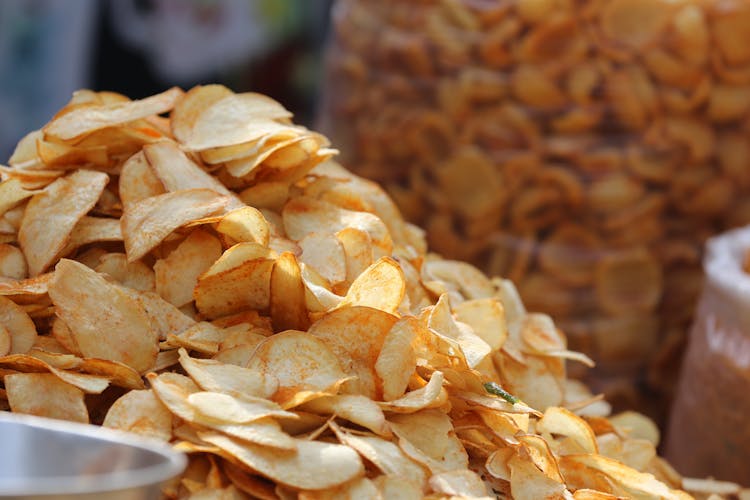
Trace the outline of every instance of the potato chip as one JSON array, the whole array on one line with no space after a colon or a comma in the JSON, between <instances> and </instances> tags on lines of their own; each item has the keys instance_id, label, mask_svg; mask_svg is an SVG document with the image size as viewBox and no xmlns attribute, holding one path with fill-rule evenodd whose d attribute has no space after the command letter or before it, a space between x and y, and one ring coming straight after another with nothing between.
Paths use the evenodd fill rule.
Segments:
<instances>
[{"instance_id":1,"label":"potato chip","mask_svg":"<svg viewBox=\"0 0 750 500\"><path fill-rule=\"evenodd\" d=\"M333 352L344 372L357 378L345 384L355 394L361 394L375 399L381 391L380 385L375 373L375 365L386 336L398 318L381 310L362 306L352 306L331 311L310 326L309 333L323 342Z\"/></svg>"},{"instance_id":2,"label":"potato chip","mask_svg":"<svg viewBox=\"0 0 750 500\"><path fill-rule=\"evenodd\" d=\"M395 476L400 479L414 481L420 490L426 479L426 474L424 469L406 455L397 445L392 442L377 436L361 436L346 431L333 422L331 426L339 440L344 444L354 449L363 457L370 461L384 473L390 475Z\"/></svg>"},{"instance_id":3,"label":"potato chip","mask_svg":"<svg viewBox=\"0 0 750 500\"><path fill-rule=\"evenodd\" d=\"M372 307L392 314L395 313L405 295L405 281L403 273L395 260L388 257L383 257L363 271L351 285L339 307L358 306Z\"/></svg>"},{"instance_id":4,"label":"potato chip","mask_svg":"<svg viewBox=\"0 0 750 500\"><path fill-rule=\"evenodd\" d=\"M430 485L435 492L453 496L474 497L488 497L488 491L480 476L474 472L467 470L459 470L440 473L432 476L429 481Z\"/></svg>"},{"instance_id":5,"label":"potato chip","mask_svg":"<svg viewBox=\"0 0 750 500\"><path fill-rule=\"evenodd\" d=\"M49 291L50 297L57 308L57 313L65 322L71 330L73 338L84 356L123 362L139 372L144 372L153 366L158 350L158 333L153 327L143 307L116 285L107 282L101 275L74 261L63 259L57 265Z\"/></svg>"},{"instance_id":6,"label":"potato chip","mask_svg":"<svg viewBox=\"0 0 750 500\"><path fill-rule=\"evenodd\" d=\"M193 292L197 309L204 315L210 318L214 318L231 314L246 310L267 310L270 304L270 282L276 252L255 243L238 243L226 251L208 270L198 277L198 282Z\"/></svg>"},{"instance_id":7,"label":"potato chip","mask_svg":"<svg viewBox=\"0 0 750 500\"><path fill-rule=\"evenodd\" d=\"M310 233L299 241L299 244L302 249L302 253L299 257L300 261L311 267L324 278L333 284L339 283L347 278L346 256L344 247L338 237L330 233L324 234L314 233Z\"/></svg>"},{"instance_id":8,"label":"potato chip","mask_svg":"<svg viewBox=\"0 0 750 500\"><path fill-rule=\"evenodd\" d=\"M443 387L444 378L442 372L434 371L429 381L425 386L407 393L403 396L397 399L385 403L381 403L381 406L384 410L396 413L412 413L427 408L432 408L444 404L447 400L447 395Z\"/></svg>"},{"instance_id":9,"label":"potato chip","mask_svg":"<svg viewBox=\"0 0 750 500\"><path fill-rule=\"evenodd\" d=\"M377 500L381 498L380 493L373 481L364 477L360 477L337 487L325 490L312 492L302 492L299 496L300 500L357 499L364 499Z\"/></svg>"},{"instance_id":10,"label":"potato chip","mask_svg":"<svg viewBox=\"0 0 750 500\"><path fill-rule=\"evenodd\" d=\"M146 291L154 290L155 286L155 281L154 272L141 261L128 262L126 254L121 253L111 253L100 256L99 263L94 269L96 272L108 275L116 281L129 288L137 290Z\"/></svg>"},{"instance_id":11,"label":"potato chip","mask_svg":"<svg viewBox=\"0 0 750 500\"><path fill-rule=\"evenodd\" d=\"M178 88L174 87L164 92L138 101L128 101L98 105L81 105L77 107L70 108L66 113L59 115L42 129L46 136L64 140L74 139L95 131L108 127L163 113L172 109L176 101L184 93Z\"/></svg>"},{"instance_id":12,"label":"potato chip","mask_svg":"<svg viewBox=\"0 0 750 500\"><path fill-rule=\"evenodd\" d=\"M284 453L248 443L241 443L231 438L217 434L201 434L201 438L217 447L258 473L280 483L296 488L315 490L329 488L343 483L361 475L364 471L363 465L357 454L350 447L316 441L296 440L296 452Z\"/></svg>"},{"instance_id":13,"label":"potato chip","mask_svg":"<svg viewBox=\"0 0 750 500\"><path fill-rule=\"evenodd\" d=\"M209 189L230 198L228 208L238 208L245 205L217 179L207 173L185 155L179 148L175 142L162 141L145 145L142 150L146 160L154 173L168 192L173 192L192 189Z\"/></svg>"},{"instance_id":14,"label":"potato chip","mask_svg":"<svg viewBox=\"0 0 750 500\"><path fill-rule=\"evenodd\" d=\"M163 241L167 236L180 227L194 220L217 213L224 209L230 202L229 198L209 189L188 189L155 196L142 200L124 211L121 222L126 252L130 262L138 260ZM169 213L169 217L162 216Z\"/></svg>"},{"instance_id":15,"label":"potato chip","mask_svg":"<svg viewBox=\"0 0 750 500\"><path fill-rule=\"evenodd\" d=\"M30 276L36 276L45 271L64 247L77 222L94 206L108 181L107 175L100 172L80 170L68 176L55 181L44 192L33 196L26 209L18 235L20 246L27 258Z\"/></svg>"},{"instance_id":16,"label":"potato chip","mask_svg":"<svg viewBox=\"0 0 750 500\"><path fill-rule=\"evenodd\" d=\"M282 430L275 420L265 417L241 424L230 423L205 416L192 405L188 401L189 396L199 392L199 387L187 377L173 373L166 373L159 375L150 372L147 377L155 394L164 405L174 414L185 421L206 428L210 428L249 443L256 443L275 450L293 451L296 447L296 442Z\"/></svg>"},{"instance_id":17,"label":"potato chip","mask_svg":"<svg viewBox=\"0 0 750 500\"><path fill-rule=\"evenodd\" d=\"M4 297L0 297L0 322L9 336L9 353L14 354L19 354L26 353L33 345L37 337L37 332L36 327L31 319L16 303Z\"/></svg>"},{"instance_id":18,"label":"potato chip","mask_svg":"<svg viewBox=\"0 0 750 500\"><path fill-rule=\"evenodd\" d=\"M419 326L416 319L409 317L401 319L393 325L386 335L374 366L376 375L382 381L383 401L394 401L401 397L404 393L417 364L417 357L413 345L417 340Z\"/></svg>"},{"instance_id":19,"label":"potato chip","mask_svg":"<svg viewBox=\"0 0 750 500\"><path fill-rule=\"evenodd\" d=\"M276 331L293 330L306 330L310 323L306 306L305 287L297 260L291 252L284 252L273 263L270 280L270 310L273 326Z\"/></svg>"},{"instance_id":20,"label":"potato chip","mask_svg":"<svg viewBox=\"0 0 750 500\"><path fill-rule=\"evenodd\" d=\"M466 469L468 462L467 453L456 436L448 416L438 410L423 410L416 413L390 416L388 420L394 433L399 439L399 446L412 459L428 467L434 474L459 469ZM428 435L420 431L425 428L432 430Z\"/></svg>"},{"instance_id":21,"label":"potato chip","mask_svg":"<svg viewBox=\"0 0 750 500\"><path fill-rule=\"evenodd\" d=\"M283 418L299 418L297 414L282 410L278 405L261 398L256 398L247 394L241 399L234 398L230 395L216 392L196 392L188 395L187 402L203 416L218 421L237 424L242 424L268 417Z\"/></svg>"},{"instance_id":22,"label":"potato chip","mask_svg":"<svg viewBox=\"0 0 750 500\"><path fill-rule=\"evenodd\" d=\"M0 356L5 356L10 352L12 339L11 335L7 328L3 325L0 325Z\"/></svg>"},{"instance_id":23,"label":"potato chip","mask_svg":"<svg viewBox=\"0 0 750 500\"><path fill-rule=\"evenodd\" d=\"M84 423L89 423L89 415L85 404L83 391L61 380L54 375L45 373L24 373L4 376L4 383L11 411L45 417Z\"/></svg>"},{"instance_id":24,"label":"potato chip","mask_svg":"<svg viewBox=\"0 0 750 500\"><path fill-rule=\"evenodd\" d=\"M564 484L548 477L541 471L529 460L525 460L519 456L514 456L509 461L511 492L514 498L521 500L530 500L542 498L549 498L562 497L563 493L566 489Z\"/></svg>"},{"instance_id":25,"label":"potato chip","mask_svg":"<svg viewBox=\"0 0 750 500\"><path fill-rule=\"evenodd\" d=\"M36 194L36 191L25 189L21 181L20 180L11 178L0 183L0 214L4 214L24 200Z\"/></svg>"},{"instance_id":26,"label":"potato chip","mask_svg":"<svg viewBox=\"0 0 750 500\"><path fill-rule=\"evenodd\" d=\"M325 343L309 333L290 330L273 335L259 345L248 363L248 368L275 377L278 381L278 388L271 398L286 409L302 403L307 399L306 392L310 397L334 389L346 376L333 352Z\"/></svg>"},{"instance_id":27,"label":"potato chip","mask_svg":"<svg viewBox=\"0 0 750 500\"><path fill-rule=\"evenodd\" d=\"M333 414L341 418L370 430L380 436L389 437L391 433L382 410L375 402L365 396L357 395L336 395L317 398L300 406L300 410L324 415Z\"/></svg>"},{"instance_id":28,"label":"potato chip","mask_svg":"<svg viewBox=\"0 0 750 500\"><path fill-rule=\"evenodd\" d=\"M157 439L167 442L171 439L173 416L167 409L155 396L152 390L135 390L127 393L118 399L109 409L102 424L103 426L130 432Z\"/></svg>"},{"instance_id":29,"label":"potato chip","mask_svg":"<svg viewBox=\"0 0 750 500\"><path fill-rule=\"evenodd\" d=\"M537 422L537 429L540 431L570 437L580 448L582 452L596 454L598 451L596 440L593 432L584 420L569 411L559 407L551 407L546 410L544 416Z\"/></svg>"},{"instance_id":30,"label":"potato chip","mask_svg":"<svg viewBox=\"0 0 750 500\"><path fill-rule=\"evenodd\" d=\"M179 352L179 360L182 367L195 382L205 391L224 393L236 398L242 398L246 396L253 397L268 398L276 392L280 381L276 381L280 372L273 370L261 371L250 365L244 367L221 363L214 360L210 360L191 358L183 348Z\"/></svg>"},{"instance_id":31,"label":"potato chip","mask_svg":"<svg viewBox=\"0 0 750 500\"><path fill-rule=\"evenodd\" d=\"M166 192L164 185L152 171L143 151L140 151L133 155L123 164L120 175L118 192L123 206L125 208L141 200L162 194Z\"/></svg>"},{"instance_id":32,"label":"potato chip","mask_svg":"<svg viewBox=\"0 0 750 500\"><path fill-rule=\"evenodd\" d=\"M219 240L207 232L197 228L189 234L169 255L156 261L153 267L155 278L155 288L157 293L167 301L178 307L182 307L193 300L193 291L198 281L198 277L210 268L212 264L218 260L222 253L222 249Z\"/></svg>"}]
</instances>

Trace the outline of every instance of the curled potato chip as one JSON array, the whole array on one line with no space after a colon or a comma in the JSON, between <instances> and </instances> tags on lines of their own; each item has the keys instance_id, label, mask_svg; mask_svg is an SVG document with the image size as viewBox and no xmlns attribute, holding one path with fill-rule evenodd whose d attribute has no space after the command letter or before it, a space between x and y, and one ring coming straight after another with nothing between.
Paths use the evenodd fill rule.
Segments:
<instances>
[{"instance_id":1,"label":"curled potato chip","mask_svg":"<svg viewBox=\"0 0 750 500\"><path fill-rule=\"evenodd\" d=\"M383 394L383 401L394 401L403 395L413 372L416 368L417 358L413 345L417 339L419 326L414 318L402 318L392 326L386 335L374 366L375 372L382 382Z\"/></svg>"},{"instance_id":2,"label":"curled potato chip","mask_svg":"<svg viewBox=\"0 0 750 500\"><path fill-rule=\"evenodd\" d=\"M100 172L79 170L54 182L42 193L33 196L26 209L18 235L20 245L27 258L30 276L37 276L46 269L63 249L77 222L94 206L108 181L108 176Z\"/></svg>"},{"instance_id":3,"label":"curled potato chip","mask_svg":"<svg viewBox=\"0 0 750 500\"><path fill-rule=\"evenodd\" d=\"M278 379L278 388L270 398L287 408L303 403L306 398L305 391L311 396L333 390L346 376L333 352L325 343L309 333L289 330L277 334L260 343L247 364L248 368ZM309 360L301 363L300 356Z\"/></svg>"},{"instance_id":4,"label":"curled potato chip","mask_svg":"<svg viewBox=\"0 0 750 500\"><path fill-rule=\"evenodd\" d=\"M313 268L319 274L333 284L343 281L347 276L345 249L343 245L335 235L328 233L329 234L310 233L298 242L303 251L300 257L300 261Z\"/></svg>"},{"instance_id":5,"label":"curled potato chip","mask_svg":"<svg viewBox=\"0 0 750 500\"><path fill-rule=\"evenodd\" d=\"M356 394L361 394L376 399L382 390L380 382L375 373L375 365L387 334L397 321L396 317L383 311L363 306L352 306L331 311L310 326L309 333L324 343L336 357L341 367L347 374L358 378L347 383L347 387Z\"/></svg>"},{"instance_id":6,"label":"curled potato chip","mask_svg":"<svg viewBox=\"0 0 750 500\"><path fill-rule=\"evenodd\" d=\"M404 297L406 284L403 273L395 260L389 257L383 257L362 272L351 285L339 307L358 306L372 307L392 314L396 312Z\"/></svg>"},{"instance_id":7,"label":"curled potato chip","mask_svg":"<svg viewBox=\"0 0 750 500\"><path fill-rule=\"evenodd\" d=\"M81 105L72 108L55 118L43 128L45 135L64 140L74 139L95 131L154 115L171 110L177 100L183 93L179 88L174 87L164 92L138 101L126 101L97 105Z\"/></svg>"},{"instance_id":8,"label":"curled potato chip","mask_svg":"<svg viewBox=\"0 0 750 500\"><path fill-rule=\"evenodd\" d=\"M216 434L201 434L201 439L217 447L258 473L280 483L297 488L314 490L332 487L346 482L364 473L363 464L355 451L346 446L316 441L296 440L296 451L282 454L272 449L248 443L243 443L229 437Z\"/></svg>"},{"instance_id":9,"label":"curled potato chip","mask_svg":"<svg viewBox=\"0 0 750 500\"><path fill-rule=\"evenodd\" d=\"M15 303L6 297L0 297L0 322L7 333L7 339L9 343L8 350L9 354L22 354L28 352L32 347L37 337L37 332L36 327L31 319L25 311Z\"/></svg>"},{"instance_id":10,"label":"curled potato chip","mask_svg":"<svg viewBox=\"0 0 750 500\"><path fill-rule=\"evenodd\" d=\"M126 251L129 261L138 260L163 241L167 236L180 227L199 218L215 214L225 208L229 202L229 198L209 189L200 188L177 191L163 194L144 199L132 205L124 211L121 221ZM171 214L168 218L162 214Z\"/></svg>"}]
</instances>

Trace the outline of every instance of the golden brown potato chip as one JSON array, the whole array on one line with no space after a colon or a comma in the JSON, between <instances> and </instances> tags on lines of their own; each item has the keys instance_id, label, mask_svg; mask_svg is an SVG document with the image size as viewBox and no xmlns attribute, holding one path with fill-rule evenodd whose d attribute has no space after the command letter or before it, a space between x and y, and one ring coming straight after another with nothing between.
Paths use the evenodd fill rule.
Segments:
<instances>
[{"instance_id":1,"label":"golden brown potato chip","mask_svg":"<svg viewBox=\"0 0 750 500\"><path fill-rule=\"evenodd\" d=\"M127 257L124 253L111 253L100 256L99 263L94 269L96 272L108 275L121 284L126 287L142 291L150 291L155 289L155 281L154 272L146 265L140 261L128 262Z\"/></svg>"},{"instance_id":2,"label":"golden brown potato chip","mask_svg":"<svg viewBox=\"0 0 750 500\"><path fill-rule=\"evenodd\" d=\"M25 189L21 181L17 179L11 178L0 183L0 214L4 214L24 200L36 194L36 191Z\"/></svg>"},{"instance_id":3,"label":"golden brown potato chip","mask_svg":"<svg viewBox=\"0 0 750 500\"><path fill-rule=\"evenodd\" d=\"M162 194L166 192L165 187L152 171L143 151L140 151L133 155L123 164L120 175L118 191L123 207L127 208L130 205L141 200Z\"/></svg>"},{"instance_id":4,"label":"golden brown potato chip","mask_svg":"<svg viewBox=\"0 0 750 500\"><path fill-rule=\"evenodd\" d=\"M108 181L108 176L104 173L85 170L79 170L54 182L41 193L34 195L27 206L18 235L20 245L27 259L30 276L36 276L45 271L64 248L76 224L95 205Z\"/></svg>"},{"instance_id":5,"label":"golden brown potato chip","mask_svg":"<svg viewBox=\"0 0 750 500\"><path fill-rule=\"evenodd\" d=\"M345 395L325 396L312 400L300 406L300 410L323 415L335 415L352 423L370 430L380 436L389 437L391 434L383 412L377 403L364 396L344 394Z\"/></svg>"},{"instance_id":6,"label":"golden brown potato chip","mask_svg":"<svg viewBox=\"0 0 750 500\"><path fill-rule=\"evenodd\" d=\"M405 293L405 281L403 273L395 260L389 257L383 257L363 271L352 283L339 307L359 306L370 307L394 314L403 300Z\"/></svg>"},{"instance_id":7,"label":"golden brown potato chip","mask_svg":"<svg viewBox=\"0 0 750 500\"><path fill-rule=\"evenodd\" d=\"M276 392L281 382L279 378L280 372L273 370L260 370L251 363L244 367L226 364L213 360L191 358L183 348L179 350L179 361L181 365L191 378L205 391L224 393L240 399L246 396L253 397L268 398Z\"/></svg>"},{"instance_id":8,"label":"golden brown potato chip","mask_svg":"<svg viewBox=\"0 0 750 500\"><path fill-rule=\"evenodd\" d=\"M107 282L102 276L83 265L71 260L63 259L57 264L49 291L50 297L57 309L57 314L63 319L70 329L77 345L84 356L122 362L139 372L145 372L154 365L158 349L158 333L154 328L143 306L118 286Z\"/></svg>"},{"instance_id":9,"label":"golden brown potato chip","mask_svg":"<svg viewBox=\"0 0 750 500\"><path fill-rule=\"evenodd\" d=\"M8 400L11 410L15 412L84 423L89 423L89 415L85 404L83 391L61 380L53 374L41 373L24 373L4 376L4 382Z\"/></svg>"},{"instance_id":10,"label":"golden brown potato chip","mask_svg":"<svg viewBox=\"0 0 750 500\"><path fill-rule=\"evenodd\" d=\"M335 284L345 280L347 276L346 259L344 247L337 236L329 233L320 234L318 233L310 233L300 240L299 244L302 249L302 253L299 257L299 260L314 269L315 271L332 284Z\"/></svg>"}]
</instances>

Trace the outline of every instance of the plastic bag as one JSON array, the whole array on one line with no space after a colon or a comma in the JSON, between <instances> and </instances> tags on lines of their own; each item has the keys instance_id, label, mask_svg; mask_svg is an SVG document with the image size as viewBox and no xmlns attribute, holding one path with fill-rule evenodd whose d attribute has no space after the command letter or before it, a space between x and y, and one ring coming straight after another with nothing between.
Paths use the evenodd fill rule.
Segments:
<instances>
[{"instance_id":1,"label":"plastic bag","mask_svg":"<svg viewBox=\"0 0 750 500\"><path fill-rule=\"evenodd\" d=\"M530 308L552 314L570 338L570 348L589 353L599 363L590 380L619 406L636 406L658 419L673 388L687 330L702 283L701 258L704 239L727 228L750 222L750 159L750 0L712 2L652 0L442 0L413 2L361 0L340 0L333 10L333 33L327 56L327 70L318 122L342 153L342 162L358 173L383 183L408 219L427 228L430 247L446 256L473 262L487 272L513 278Z\"/></svg>"},{"instance_id":2,"label":"plastic bag","mask_svg":"<svg viewBox=\"0 0 750 500\"><path fill-rule=\"evenodd\" d=\"M750 225L711 239L707 242L705 261L706 281L691 332L673 409L665 449L669 460L683 473L697 477L711 476L750 485L750 429L747 422L750 411L750 304L750 275L742 267L750 248Z\"/></svg>"}]
</instances>

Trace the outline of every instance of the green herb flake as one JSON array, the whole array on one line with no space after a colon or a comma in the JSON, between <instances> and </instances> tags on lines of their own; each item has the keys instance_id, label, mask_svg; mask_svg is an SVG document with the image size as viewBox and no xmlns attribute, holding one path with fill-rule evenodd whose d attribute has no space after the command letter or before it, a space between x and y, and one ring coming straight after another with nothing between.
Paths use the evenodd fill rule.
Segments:
<instances>
[{"instance_id":1,"label":"green herb flake","mask_svg":"<svg viewBox=\"0 0 750 500\"><path fill-rule=\"evenodd\" d=\"M494 382L488 382L483 384L486 391L492 394L500 397L512 404L518 403L519 399L511 394L504 390L501 386Z\"/></svg>"}]
</instances>

